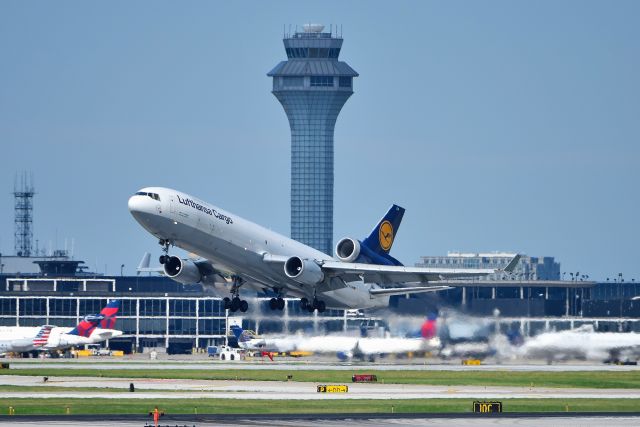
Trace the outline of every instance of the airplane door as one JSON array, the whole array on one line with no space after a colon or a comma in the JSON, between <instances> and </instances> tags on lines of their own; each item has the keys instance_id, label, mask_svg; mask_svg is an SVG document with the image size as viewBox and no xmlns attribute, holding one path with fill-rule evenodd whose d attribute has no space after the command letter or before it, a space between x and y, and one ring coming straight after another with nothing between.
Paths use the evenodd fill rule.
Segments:
<instances>
[{"instance_id":1,"label":"airplane door","mask_svg":"<svg viewBox=\"0 0 640 427\"><path fill-rule=\"evenodd\" d=\"M175 220L176 218L176 204L173 194L171 197L170 195L169 205L170 215L171 219Z\"/></svg>"}]
</instances>

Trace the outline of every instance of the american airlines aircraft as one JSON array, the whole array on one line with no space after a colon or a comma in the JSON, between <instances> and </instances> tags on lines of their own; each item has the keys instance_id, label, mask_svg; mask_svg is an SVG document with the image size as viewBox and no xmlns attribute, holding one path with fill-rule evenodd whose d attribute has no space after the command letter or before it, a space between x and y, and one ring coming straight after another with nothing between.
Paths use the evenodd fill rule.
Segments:
<instances>
[{"instance_id":1,"label":"american airlines aircraft","mask_svg":"<svg viewBox=\"0 0 640 427\"><path fill-rule=\"evenodd\" d=\"M119 300L113 300L106 305L99 314L86 316L75 328L46 325L41 327L0 327L0 353L56 350L74 346L97 343L122 335L122 331L114 330L116 319L116 315L119 309Z\"/></svg>"},{"instance_id":2,"label":"american airlines aircraft","mask_svg":"<svg viewBox=\"0 0 640 427\"><path fill-rule=\"evenodd\" d=\"M270 309L284 309L284 296L300 297L303 310L323 312L326 308L346 309L383 307L388 305L390 295L437 291L450 288L446 286L429 285L433 281L486 275L500 271L492 269L454 269L406 267L389 254L404 213L403 208L394 204L364 241L351 238L341 239L336 246L336 258L267 229L190 195L169 188L149 187L140 190L129 198L128 207L131 214L145 229L159 240L164 252L160 259L165 274L176 281L186 284L198 283L215 287L222 281L231 280L231 298L225 298L225 309L247 311L249 303L239 298L239 289L243 286L276 292L277 297L270 300ZM168 254L170 246L177 246L202 258L197 260L180 258ZM504 270L511 272L519 260L517 255Z\"/></svg>"}]
</instances>

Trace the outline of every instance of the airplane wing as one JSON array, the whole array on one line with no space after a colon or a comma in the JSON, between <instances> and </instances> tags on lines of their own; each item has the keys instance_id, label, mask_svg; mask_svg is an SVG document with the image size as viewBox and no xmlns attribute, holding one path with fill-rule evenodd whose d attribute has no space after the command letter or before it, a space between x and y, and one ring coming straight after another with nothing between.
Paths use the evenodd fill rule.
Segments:
<instances>
[{"instance_id":1,"label":"airplane wing","mask_svg":"<svg viewBox=\"0 0 640 427\"><path fill-rule=\"evenodd\" d=\"M360 277L364 278L364 282L373 282L381 284L404 283L410 282L419 283L424 283L441 280L457 278L474 277L497 273L503 271L508 272L512 272L520 259L520 255L516 255L504 269L452 269L434 268L414 267L352 263L333 261L324 261L321 265L322 270L325 274L333 276L345 276L343 277L347 282L350 276L355 280Z\"/></svg>"},{"instance_id":2,"label":"airplane wing","mask_svg":"<svg viewBox=\"0 0 640 427\"><path fill-rule=\"evenodd\" d=\"M418 287L411 287L389 288L372 289L368 292L372 295L400 295L416 293L435 292L449 289L453 288L449 286L420 286Z\"/></svg>"}]
</instances>

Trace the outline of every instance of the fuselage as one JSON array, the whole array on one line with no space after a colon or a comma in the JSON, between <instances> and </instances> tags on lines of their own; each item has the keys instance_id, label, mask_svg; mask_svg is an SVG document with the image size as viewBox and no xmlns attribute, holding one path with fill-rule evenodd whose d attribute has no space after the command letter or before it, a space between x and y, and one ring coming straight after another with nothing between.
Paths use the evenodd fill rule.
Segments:
<instances>
[{"instance_id":1,"label":"fuselage","mask_svg":"<svg viewBox=\"0 0 640 427\"><path fill-rule=\"evenodd\" d=\"M132 215L149 233L162 240L168 240L174 245L209 260L216 270L238 274L256 288L267 288L280 291L282 295L313 298L316 292L321 293L328 308L368 308L388 305L388 297L372 297L368 291L373 284L366 284L361 281L346 283L339 278L329 277L319 284L314 286L298 283L285 275L282 263L265 261L265 257L297 257L319 261L334 260L331 256L240 217L185 193L163 187L148 187L140 190L129 199L128 207Z\"/></svg>"},{"instance_id":2,"label":"fuselage","mask_svg":"<svg viewBox=\"0 0 640 427\"><path fill-rule=\"evenodd\" d=\"M542 358L552 360L576 359L603 360L614 354L627 351L640 354L640 334L636 333L602 332L594 332L575 330L558 332L546 332L531 338L523 344L519 351L521 355L531 358Z\"/></svg>"},{"instance_id":3,"label":"fuselage","mask_svg":"<svg viewBox=\"0 0 640 427\"><path fill-rule=\"evenodd\" d=\"M37 345L32 342L42 327L17 327L0 327L0 353L13 352L25 352L37 350L52 350L101 342L105 340L105 336L110 338L122 335L122 331L107 329L95 329L89 337L84 337L76 335L70 334L73 328L65 327L53 327L45 342L41 345Z\"/></svg>"}]
</instances>

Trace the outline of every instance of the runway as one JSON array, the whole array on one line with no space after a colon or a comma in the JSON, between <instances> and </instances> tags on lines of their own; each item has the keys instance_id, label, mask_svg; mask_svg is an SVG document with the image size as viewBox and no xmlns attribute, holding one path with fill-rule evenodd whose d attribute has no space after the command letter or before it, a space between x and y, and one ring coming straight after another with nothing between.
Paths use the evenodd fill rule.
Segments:
<instances>
[{"instance_id":1,"label":"runway","mask_svg":"<svg viewBox=\"0 0 640 427\"><path fill-rule=\"evenodd\" d=\"M611 427L634 427L640 425L640 416L633 414L628 415L574 414L567 416L563 414L546 415L526 414L503 414L499 416L489 416L444 414L424 415L335 414L331 415L298 415L288 416L278 415L256 416L232 415L182 416L168 416L161 419L160 426L190 426L202 427L225 426L252 427L270 426L297 427L314 427L321 425L328 427L341 427L345 425L360 427L395 426L443 426L478 427L501 426L538 427L554 427L559 425L571 427L598 427L604 425ZM25 427L46 426L85 426L89 424L94 427L111 427L115 425L122 427L138 427L144 425L154 425L148 419L138 416L102 416L97 421L90 417L61 416L57 417L35 416L26 417L0 417L0 424L7 424Z\"/></svg>"},{"instance_id":2,"label":"runway","mask_svg":"<svg viewBox=\"0 0 640 427\"><path fill-rule=\"evenodd\" d=\"M349 389L348 393L317 393L317 387L321 383L303 382L191 380L187 381L180 379L126 379L95 377L50 377L46 383L41 377L29 376L4 376L2 385L40 387L39 391L0 391L0 398L24 398L31 397L54 398L157 399L194 399L205 398L228 399L299 400L385 399L383 400L453 398L472 399L545 398L597 398L640 399L640 389L605 389L526 387L444 386L401 384L362 383L348 384ZM105 391L74 391L73 388L103 388ZM70 389L63 391L46 389L53 387L64 387ZM134 384L135 392L129 392L129 385Z\"/></svg>"},{"instance_id":3,"label":"runway","mask_svg":"<svg viewBox=\"0 0 640 427\"><path fill-rule=\"evenodd\" d=\"M391 363L387 362L365 363L344 363L309 360L302 361L295 359L284 362L266 360L231 362L224 362L204 359L195 363L192 359L178 360L114 359L4 359L3 363L9 363L11 369L28 369L37 368L60 369L129 369L133 370L156 369L181 370L227 370L231 369L258 370L352 370L364 369L383 371L391 370L446 371L503 371L526 372L537 371L554 372L595 371L616 371L620 372L640 370L640 365L617 365L590 363L562 364L549 365L541 362L524 364L520 363L489 364L475 365L463 365L459 363Z\"/></svg>"}]
</instances>

